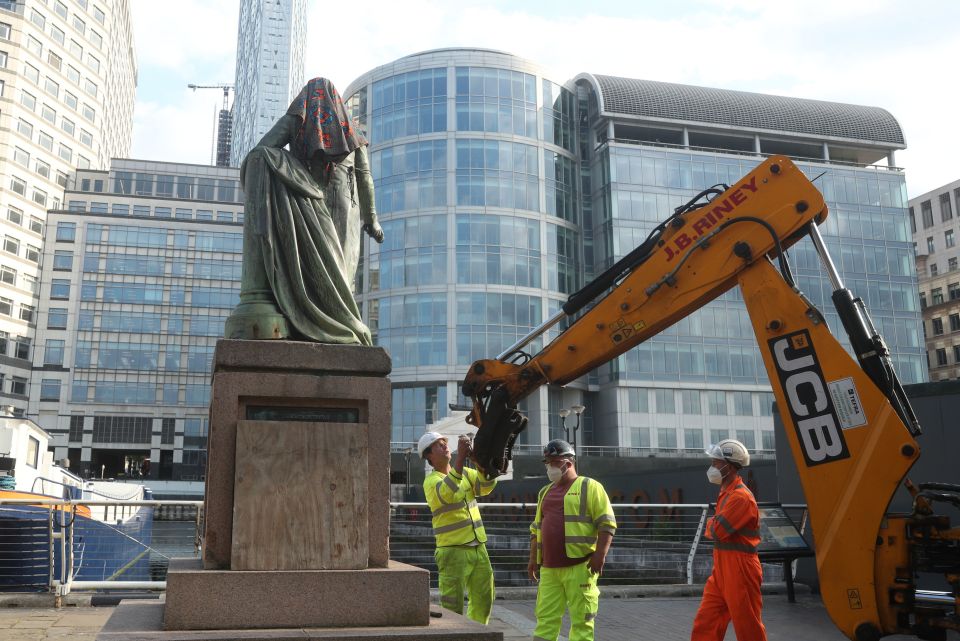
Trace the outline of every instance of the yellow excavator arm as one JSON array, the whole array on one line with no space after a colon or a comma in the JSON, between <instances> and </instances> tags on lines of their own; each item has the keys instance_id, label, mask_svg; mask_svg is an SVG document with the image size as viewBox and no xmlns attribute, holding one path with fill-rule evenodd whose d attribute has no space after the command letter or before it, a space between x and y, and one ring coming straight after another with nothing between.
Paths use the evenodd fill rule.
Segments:
<instances>
[{"instance_id":1,"label":"yellow excavator arm","mask_svg":"<svg viewBox=\"0 0 960 641\"><path fill-rule=\"evenodd\" d=\"M895 491L918 456L919 425L893 369L886 345L874 328L861 301L844 287L816 227L829 215L821 193L787 157L773 155L732 187L708 189L660 224L640 246L570 298L559 313L495 358L474 362L463 381L463 393L474 400L468 421L479 428L473 444L477 465L491 478L506 469L514 440L527 423L516 403L545 383L564 385L651 337L739 284L760 347L806 496L817 550L817 563L824 602L832 619L849 638L868 641L893 633L912 633L935 639L948 628L958 629L958 596L960 592L960 532L931 510L932 501L957 502L959 487L932 483L914 490L920 509L909 515L892 516L885 513ZM855 354L851 357L829 330L822 315L795 285L784 250L809 234L834 288L833 300ZM930 569L945 573L954 593L932 594L915 588L914 574ZM530 355L522 349L556 323L581 312L581 316L538 353Z\"/></svg>"}]
</instances>

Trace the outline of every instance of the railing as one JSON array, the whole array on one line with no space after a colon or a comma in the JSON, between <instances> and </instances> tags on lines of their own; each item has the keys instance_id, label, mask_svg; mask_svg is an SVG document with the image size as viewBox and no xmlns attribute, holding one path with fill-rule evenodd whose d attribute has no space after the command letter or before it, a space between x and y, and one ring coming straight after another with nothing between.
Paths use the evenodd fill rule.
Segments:
<instances>
[{"instance_id":1,"label":"railing","mask_svg":"<svg viewBox=\"0 0 960 641\"><path fill-rule=\"evenodd\" d=\"M130 589L164 590L169 558L199 556L202 509L202 501L87 501L0 499L0 591L47 591L61 597L75 590ZM711 508L705 504L613 504L619 526L600 582L609 585L689 584L703 583L712 570L712 543L701 535ZM488 538L487 547L498 586L528 586L529 526L534 516L535 504L479 503ZM437 580L430 510L426 503L391 503L390 558L430 570L433 587ZM788 505L784 507L802 532L806 525L806 508L802 505ZM784 581L783 564L764 564L764 581Z\"/></svg>"},{"instance_id":2,"label":"railing","mask_svg":"<svg viewBox=\"0 0 960 641\"><path fill-rule=\"evenodd\" d=\"M576 448L579 455L584 456L628 458L637 458L662 456L666 458L704 458L704 450L699 448L635 447L579 445ZM512 448L512 453L520 455L542 456L543 445L515 444ZM411 453L415 458L420 459L416 452L416 442L391 442L391 452L402 454ZM775 458L775 449L751 449L751 456L760 459Z\"/></svg>"}]
</instances>

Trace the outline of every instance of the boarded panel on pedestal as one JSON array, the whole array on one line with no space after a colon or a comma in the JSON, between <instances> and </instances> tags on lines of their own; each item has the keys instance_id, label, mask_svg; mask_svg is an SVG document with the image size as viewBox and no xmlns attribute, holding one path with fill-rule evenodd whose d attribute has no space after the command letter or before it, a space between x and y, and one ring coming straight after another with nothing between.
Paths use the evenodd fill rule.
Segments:
<instances>
[{"instance_id":1,"label":"boarded panel on pedestal","mask_svg":"<svg viewBox=\"0 0 960 641\"><path fill-rule=\"evenodd\" d=\"M368 566L368 516L367 423L324 423L285 421L240 421L237 425L232 552L232 570L251 570L361 569Z\"/></svg>"}]
</instances>

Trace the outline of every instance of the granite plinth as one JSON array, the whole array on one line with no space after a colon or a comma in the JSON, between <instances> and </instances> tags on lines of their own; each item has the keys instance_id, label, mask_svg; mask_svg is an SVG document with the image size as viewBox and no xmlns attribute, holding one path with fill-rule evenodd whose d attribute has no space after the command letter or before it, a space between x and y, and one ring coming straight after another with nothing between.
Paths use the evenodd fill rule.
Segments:
<instances>
[{"instance_id":1,"label":"granite plinth","mask_svg":"<svg viewBox=\"0 0 960 641\"><path fill-rule=\"evenodd\" d=\"M332 641L475 641L503 641L503 633L446 610L433 609L427 625L398 628L375 627L329 628L306 628L231 630L165 631L162 627L164 604L155 602L124 601L115 610L96 638L96 641ZM378 607L378 603L368 602L367 607L371 608ZM350 601L349 594L341 600Z\"/></svg>"},{"instance_id":2,"label":"granite plinth","mask_svg":"<svg viewBox=\"0 0 960 641\"><path fill-rule=\"evenodd\" d=\"M425 626L429 624L429 571L391 561L387 567L355 570L251 571L203 570L197 559L172 559L168 570L166 605L163 624L165 630L208 630L286 628L320 628Z\"/></svg>"},{"instance_id":3,"label":"granite plinth","mask_svg":"<svg viewBox=\"0 0 960 641\"><path fill-rule=\"evenodd\" d=\"M382 348L334 345L287 341L252 341L222 340L217 343L214 359L206 481L203 563L205 568L216 570L234 569L232 562L234 532L235 488L238 422L255 418L251 414L265 409L304 413L323 410L352 414L359 429L366 429L367 473L366 491L367 539L367 567L386 568L389 557L389 459L391 391L389 378L390 358ZM350 463L339 460L330 462L318 460L317 465L345 465ZM297 528L303 524L280 523L271 525L278 528Z\"/></svg>"}]
</instances>

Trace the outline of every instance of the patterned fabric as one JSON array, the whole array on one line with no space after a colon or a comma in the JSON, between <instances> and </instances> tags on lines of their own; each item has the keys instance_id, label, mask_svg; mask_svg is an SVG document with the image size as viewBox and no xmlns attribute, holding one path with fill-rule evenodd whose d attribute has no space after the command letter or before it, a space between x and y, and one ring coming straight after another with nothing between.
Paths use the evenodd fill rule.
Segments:
<instances>
[{"instance_id":1,"label":"patterned fabric","mask_svg":"<svg viewBox=\"0 0 960 641\"><path fill-rule=\"evenodd\" d=\"M359 147L367 145L367 141L354 126L347 112L339 93L330 80L318 77L309 81L287 110L287 114L300 118L301 126L290 146L291 152L303 162L309 164L317 152L321 152L330 160L336 162Z\"/></svg>"}]
</instances>

